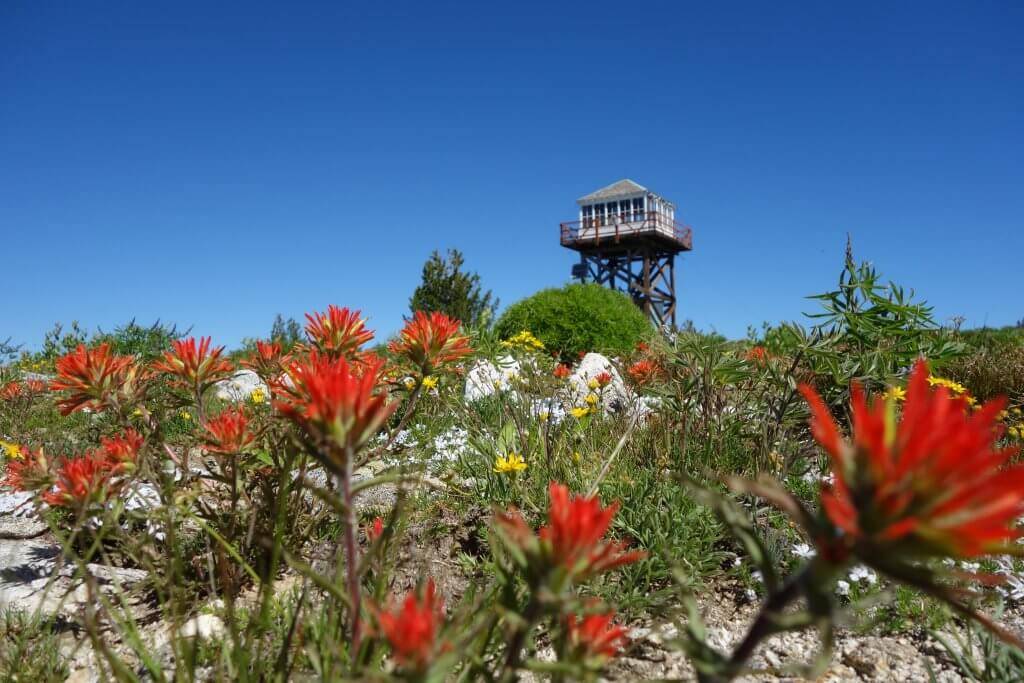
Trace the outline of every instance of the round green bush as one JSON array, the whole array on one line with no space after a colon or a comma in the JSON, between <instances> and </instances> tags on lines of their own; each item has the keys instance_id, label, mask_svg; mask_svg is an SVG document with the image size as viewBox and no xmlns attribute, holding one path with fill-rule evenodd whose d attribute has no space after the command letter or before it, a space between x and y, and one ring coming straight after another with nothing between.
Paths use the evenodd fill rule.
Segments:
<instances>
[{"instance_id":1,"label":"round green bush","mask_svg":"<svg viewBox=\"0 0 1024 683\"><path fill-rule=\"evenodd\" d=\"M496 333L504 339L525 330L532 333L543 342L549 351L559 353L564 359L575 358L579 353L593 351L609 354L622 354L631 351L637 343L653 334L654 328L642 311L624 294L596 284L570 284L560 288L545 289L513 304L502 314L496 324Z\"/></svg>"}]
</instances>

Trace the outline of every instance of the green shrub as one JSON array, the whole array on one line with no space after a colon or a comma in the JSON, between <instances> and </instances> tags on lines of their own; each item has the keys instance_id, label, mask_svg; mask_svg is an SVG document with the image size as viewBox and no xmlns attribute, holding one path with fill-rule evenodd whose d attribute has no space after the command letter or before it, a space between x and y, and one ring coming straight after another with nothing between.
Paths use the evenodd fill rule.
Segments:
<instances>
[{"instance_id":1,"label":"green shrub","mask_svg":"<svg viewBox=\"0 0 1024 683\"><path fill-rule=\"evenodd\" d=\"M543 290L510 306L497 321L496 331L504 339L524 330L530 331L545 344L546 348L567 358L575 358L579 353L593 351L614 354L627 353L641 340L653 334L654 328L643 313L625 294L594 284L571 284L564 287Z\"/></svg>"}]
</instances>

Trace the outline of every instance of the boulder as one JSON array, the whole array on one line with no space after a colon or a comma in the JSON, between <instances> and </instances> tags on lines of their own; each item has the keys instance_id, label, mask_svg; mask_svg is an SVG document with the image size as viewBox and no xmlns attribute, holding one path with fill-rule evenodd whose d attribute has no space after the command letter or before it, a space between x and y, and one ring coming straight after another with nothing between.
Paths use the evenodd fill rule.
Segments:
<instances>
[{"instance_id":1,"label":"boulder","mask_svg":"<svg viewBox=\"0 0 1024 683\"><path fill-rule=\"evenodd\" d=\"M621 377L609 359L597 353L586 354L568 380L569 394L571 403L576 406L584 405L586 397L591 393L596 394L601 398L600 403L606 413L625 409L632 399L631 394L625 385ZM590 388L590 383L603 373L608 373L612 378L603 388L595 389Z\"/></svg>"},{"instance_id":2,"label":"boulder","mask_svg":"<svg viewBox=\"0 0 1024 683\"><path fill-rule=\"evenodd\" d=\"M498 358L496 364L486 359L479 360L470 369L467 374L464 397L467 402L473 402L493 395L499 391L507 390L511 385L511 380L520 375L520 362L507 355Z\"/></svg>"},{"instance_id":3,"label":"boulder","mask_svg":"<svg viewBox=\"0 0 1024 683\"><path fill-rule=\"evenodd\" d=\"M86 590L80 581L72 581L76 567L62 561L61 547L55 543L41 539L0 540L0 611L9 608L16 608L28 613L39 613L45 616L61 614L74 618L87 598ZM87 567L102 589L126 591L147 577L144 570L111 567L91 564Z\"/></svg>"},{"instance_id":4,"label":"boulder","mask_svg":"<svg viewBox=\"0 0 1024 683\"><path fill-rule=\"evenodd\" d=\"M215 388L217 397L221 399L236 402L247 401L253 391L258 389L262 391L265 397L269 397L269 390L265 382L253 370L240 370L230 378L216 383Z\"/></svg>"},{"instance_id":5,"label":"boulder","mask_svg":"<svg viewBox=\"0 0 1024 683\"><path fill-rule=\"evenodd\" d=\"M42 535L48 528L47 524L38 516L32 492L11 492L9 493L0 493L0 539L29 539Z\"/></svg>"}]
</instances>

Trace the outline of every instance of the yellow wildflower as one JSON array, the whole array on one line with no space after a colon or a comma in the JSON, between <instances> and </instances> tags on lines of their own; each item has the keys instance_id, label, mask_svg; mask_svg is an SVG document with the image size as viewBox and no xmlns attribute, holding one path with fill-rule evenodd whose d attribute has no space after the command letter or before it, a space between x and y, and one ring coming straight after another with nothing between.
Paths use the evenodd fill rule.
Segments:
<instances>
[{"instance_id":1,"label":"yellow wildflower","mask_svg":"<svg viewBox=\"0 0 1024 683\"><path fill-rule=\"evenodd\" d=\"M586 407L573 407L570 412L574 418L581 419L590 414L592 408Z\"/></svg>"},{"instance_id":2,"label":"yellow wildflower","mask_svg":"<svg viewBox=\"0 0 1024 683\"><path fill-rule=\"evenodd\" d=\"M928 381L931 386L941 386L947 388L951 394L958 396L967 393L967 389L961 384L945 378L933 376L929 376Z\"/></svg>"},{"instance_id":3,"label":"yellow wildflower","mask_svg":"<svg viewBox=\"0 0 1024 683\"><path fill-rule=\"evenodd\" d=\"M422 386L428 390L436 388L438 384L438 378L431 376L425 376L422 380Z\"/></svg>"},{"instance_id":4,"label":"yellow wildflower","mask_svg":"<svg viewBox=\"0 0 1024 683\"><path fill-rule=\"evenodd\" d=\"M883 394L883 398L887 400L900 401L904 401L906 397L906 392L904 388L897 386L892 386Z\"/></svg>"},{"instance_id":5,"label":"yellow wildflower","mask_svg":"<svg viewBox=\"0 0 1024 683\"><path fill-rule=\"evenodd\" d=\"M596 378L593 378L588 381L587 385L590 390L597 390L600 386L600 384Z\"/></svg>"},{"instance_id":6,"label":"yellow wildflower","mask_svg":"<svg viewBox=\"0 0 1024 683\"><path fill-rule=\"evenodd\" d=\"M179 411L179 416L183 419L187 421L191 421L192 417L191 413L187 409L183 409Z\"/></svg>"},{"instance_id":7,"label":"yellow wildflower","mask_svg":"<svg viewBox=\"0 0 1024 683\"><path fill-rule=\"evenodd\" d=\"M585 398L585 402L591 407L597 404L599 399L596 394L590 393Z\"/></svg>"},{"instance_id":8,"label":"yellow wildflower","mask_svg":"<svg viewBox=\"0 0 1024 683\"><path fill-rule=\"evenodd\" d=\"M543 422L547 422L550 416L550 413L546 411L543 411L538 414L538 417L539 421Z\"/></svg>"},{"instance_id":9,"label":"yellow wildflower","mask_svg":"<svg viewBox=\"0 0 1024 683\"><path fill-rule=\"evenodd\" d=\"M257 387L252 390L249 395L249 401L255 405L263 404L266 400L266 395L265 391L261 388Z\"/></svg>"},{"instance_id":10,"label":"yellow wildflower","mask_svg":"<svg viewBox=\"0 0 1024 683\"><path fill-rule=\"evenodd\" d=\"M17 444L8 441L0 440L0 448L8 459L18 459L22 458L22 454L21 447Z\"/></svg>"},{"instance_id":11,"label":"yellow wildflower","mask_svg":"<svg viewBox=\"0 0 1024 683\"><path fill-rule=\"evenodd\" d=\"M514 473L522 471L526 469L527 465L524 459L518 453L510 453L504 457L499 456L495 462L494 471L497 473Z\"/></svg>"},{"instance_id":12,"label":"yellow wildflower","mask_svg":"<svg viewBox=\"0 0 1024 683\"><path fill-rule=\"evenodd\" d=\"M581 459L581 455L578 451L574 451L573 453L573 457L574 461L578 463Z\"/></svg>"},{"instance_id":13,"label":"yellow wildflower","mask_svg":"<svg viewBox=\"0 0 1024 683\"><path fill-rule=\"evenodd\" d=\"M404 385L406 389L411 391L415 388L416 384L415 379L411 377L407 377L404 381Z\"/></svg>"},{"instance_id":14,"label":"yellow wildflower","mask_svg":"<svg viewBox=\"0 0 1024 683\"><path fill-rule=\"evenodd\" d=\"M520 347L529 350L543 350L545 345L529 331L524 330L501 342L502 346L509 347Z\"/></svg>"}]
</instances>

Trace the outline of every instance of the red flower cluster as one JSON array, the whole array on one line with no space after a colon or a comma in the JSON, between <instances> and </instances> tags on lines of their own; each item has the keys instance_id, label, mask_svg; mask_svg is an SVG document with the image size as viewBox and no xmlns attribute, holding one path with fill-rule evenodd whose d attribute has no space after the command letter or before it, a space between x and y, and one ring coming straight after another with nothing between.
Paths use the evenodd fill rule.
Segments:
<instances>
[{"instance_id":1,"label":"red flower cluster","mask_svg":"<svg viewBox=\"0 0 1024 683\"><path fill-rule=\"evenodd\" d=\"M445 648L444 644L439 642L439 634L444 618L442 601L437 596L434 581L429 578L421 599L410 591L400 606L392 605L388 610L376 610L376 618L383 636L388 642L399 665L424 671L439 652Z\"/></svg>"},{"instance_id":2,"label":"red flower cluster","mask_svg":"<svg viewBox=\"0 0 1024 683\"><path fill-rule=\"evenodd\" d=\"M187 389L201 391L210 385L231 375L234 369L230 361L221 357L224 350L223 346L211 349L211 337L201 337L198 344L193 336L183 340L176 340L172 342L173 351L164 353L163 359L154 363L154 370L175 376L179 385Z\"/></svg>"},{"instance_id":3,"label":"red flower cluster","mask_svg":"<svg viewBox=\"0 0 1024 683\"><path fill-rule=\"evenodd\" d=\"M919 360L911 374L901 418L897 423L894 402L877 400L869 404L859 386L852 390L853 443L842 440L837 426L824 402L809 385L800 387L811 408L813 437L831 454L835 483L821 489L822 506L829 520L848 537L865 560L904 555L970 557L1007 550L1007 544L1022 534L1015 528L1017 519L1024 513L1024 465L1007 465L1009 459L1017 453L1017 448L996 449L995 442L1003 430L996 420L1006 401L992 400L975 412L967 411L962 400L951 398L945 388L930 389L926 364Z\"/></svg>"},{"instance_id":4,"label":"red flower cluster","mask_svg":"<svg viewBox=\"0 0 1024 683\"><path fill-rule=\"evenodd\" d=\"M571 374L571 370L569 366L562 363L558 363L554 369L553 374L556 378L560 379L564 379L568 378Z\"/></svg>"},{"instance_id":5,"label":"red flower cluster","mask_svg":"<svg viewBox=\"0 0 1024 683\"><path fill-rule=\"evenodd\" d=\"M284 364L288 361L288 357L282 353L281 343L256 340L256 351L246 359L241 361L241 365L255 372L262 378L266 380L276 380L283 372Z\"/></svg>"},{"instance_id":6,"label":"red flower cluster","mask_svg":"<svg viewBox=\"0 0 1024 683\"><path fill-rule=\"evenodd\" d=\"M308 339L321 353L333 358L341 357L352 359L361 347L373 338L373 333L366 328L360 311L330 305L326 313L318 313L306 314L307 324L305 329Z\"/></svg>"},{"instance_id":7,"label":"red flower cluster","mask_svg":"<svg viewBox=\"0 0 1024 683\"><path fill-rule=\"evenodd\" d=\"M770 359L770 354L764 346L760 345L755 345L746 351L744 358L748 361L758 365L764 365Z\"/></svg>"},{"instance_id":8,"label":"red flower cluster","mask_svg":"<svg viewBox=\"0 0 1024 683\"><path fill-rule=\"evenodd\" d=\"M110 465L112 469L119 472L133 469L137 462L139 453L144 443L143 437L133 429L128 429L123 434L109 438L101 438L101 446L98 452Z\"/></svg>"},{"instance_id":9,"label":"red flower cluster","mask_svg":"<svg viewBox=\"0 0 1024 683\"><path fill-rule=\"evenodd\" d=\"M307 358L289 363L285 371L291 383L283 382L275 386L282 398L274 403L277 410L307 431L319 445L327 447L334 466L343 462L347 450L358 451L377 433L397 407L397 402L389 402L385 393L380 389L383 361L375 358L367 358L356 364L351 364L343 358L332 359L314 351Z\"/></svg>"},{"instance_id":10,"label":"red flower cluster","mask_svg":"<svg viewBox=\"0 0 1024 683\"><path fill-rule=\"evenodd\" d=\"M570 614L566 620L566 627L568 635L569 645L579 656L588 659L596 659L599 663L615 657L620 651L621 647L628 642L627 630L620 626L613 625L614 612L604 614L594 614L586 616L579 622L575 615Z\"/></svg>"},{"instance_id":11,"label":"red flower cluster","mask_svg":"<svg viewBox=\"0 0 1024 683\"><path fill-rule=\"evenodd\" d=\"M16 491L34 491L47 488L52 484L52 478L50 471L50 464L41 448L33 451L23 445L20 449L20 457L8 460L4 479L0 483Z\"/></svg>"},{"instance_id":12,"label":"red flower cluster","mask_svg":"<svg viewBox=\"0 0 1024 683\"><path fill-rule=\"evenodd\" d=\"M231 455L241 453L254 442L255 437L247 428L248 420L243 410L238 409L227 409L205 424L204 444L207 451Z\"/></svg>"},{"instance_id":13,"label":"red flower cluster","mask_svg":"<svg viewBox=\"0 0 1024 683\"><path fill-rule=\"evenodd\" d=\"M43 381L29 379L22 382L14 381L9 382L0 389L0 400L8 401L12 401L19 398L30 398L43 392L46 390L46 385Z\"/></svg>"},{"instance_id":14,"label":"red flower cluster","mask_svg":"<svg viewBox=\"0 0 1024 683\"><path fill-rule=\"evenodd\" d=\"M367 526L366 533L368 541L372 543L374 542L382 536L384 528L382 517L377 517L373 520L372 524Z\"/></svg>"},{"instance_id":15,"label":"red flower cluster","mask_svg":"<svg viewBox=\"0 0 1024 683\"><path fill-rule=\"evenodd\" d=\"M517 510L499 515L497 519L498 528L510 542L519 548L530 562L540 566L561 568L569 577L580 580L644 558L647 554L642 551L628 551L625 543L618 541L605 541L604 537L618 508L618 502L604 508L597 497L570 496L566 486L551 481L549 485L550 504L547 525L543 526L535 537Z\"/></svg>"},{"instance_id":16,"label":"red flower cluster","mask_svg":"<svg viewBox=\"0 0 1024 683\"><path fill-rule=\"evenodd\" d=\"M120 475L134 469L144 441L143 437L134 430L130 429L119 435L101 439L100 447L78 456L62 458L55 463L49 461L41 449L35 451L22 447L21 452L22 457L9 461L3 484L19 491L34 491L45 490L42 497L45 502L54 506L72 507L81 506L93 501L104 502L122 486ZM55 490L47 490L53 485Z\"/></svg>"},{"instance_id":17,"label":"red flower cluster","mask_svg":"<svg viewBox=\"0 0 1024 683\"><path fill-rule=\"evenodd\" d=\"M627 372L635 384L639 386L645 386L654 382L662 373L662 368L656 361L649 359L643 359L635 362L627 368Z\"/></svg>"},{"instance_id":18,"label":"red flower cluster","mask_svg":"<svg viewBox=\"0 0 1024 683\"><path fill-rule=\"evenodd\" d=\"M407 321L397 340L390 343L388 348L393 353L405 357L425 375L464 357L472 352L468 337L459 334L461 322L440 312L426 313L422 311L416 311L412 320Z\"/></svg>"},{"instance_id":19,"label":"red flower cluster","mask_svg":"<svg viewBox=\"0 0 1024 683\"><path fill-rule=\"evenodd\" d=\"M144 382L149 377L131 357L112 354L109 344L105 343L88 350L82 343L72 352L57 360L55 365L58 377L50 386L53 391L69 391L69 397L57 403L63 416L82 409L99 410L106 408L121 408L130 403L140 400L145 389Z\"/></svg>"},{"instance_id":20,"label":"red flower cluster","mask_svg":"<svg viewBox=\"0 0 1024 683\"><path fill-rule=\"evenodd\" d=\"M595 379L600 387L604 387L611 383L613 377L609 372L605 371L597 375Z\"/></svg>"},{"instance_id":21,"label":"red flower cluster","mask_svg":"<svg viewBox=\"0 0 1024 683\"><path fill-rule=\"evenodd\" d=\"M42 494L43 501L52 506L80 508L92 502L104 502L112 496L116 488L112 480L113 470L110 462L97 452L89 452L80 456L62 459L57 465L55 489Z\"/></svg>"}]
</instances>

